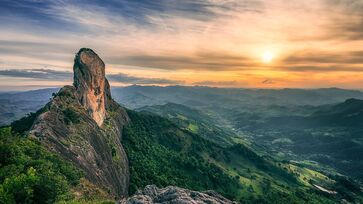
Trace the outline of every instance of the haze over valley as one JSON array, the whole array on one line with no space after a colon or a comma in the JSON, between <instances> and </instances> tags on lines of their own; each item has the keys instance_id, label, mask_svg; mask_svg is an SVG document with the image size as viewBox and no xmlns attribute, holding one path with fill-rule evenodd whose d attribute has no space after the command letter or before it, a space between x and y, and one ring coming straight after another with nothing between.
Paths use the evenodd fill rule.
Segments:
<instances>
[{"instance_id":1,"label":"haze over valley","mask_svg":"<svg viewBox=\"0 0 363 204\"><path fill-rule=\"evenodd\" d=\"M304 1L260 0L109 0L105 1L65 0L1 0L0 8L0 204L34 203L81 204L113 203L128 204L234 204L327 203L358 204L363 202L363 39L363 0L308 0Z\"/></svg>"}]
</instances>

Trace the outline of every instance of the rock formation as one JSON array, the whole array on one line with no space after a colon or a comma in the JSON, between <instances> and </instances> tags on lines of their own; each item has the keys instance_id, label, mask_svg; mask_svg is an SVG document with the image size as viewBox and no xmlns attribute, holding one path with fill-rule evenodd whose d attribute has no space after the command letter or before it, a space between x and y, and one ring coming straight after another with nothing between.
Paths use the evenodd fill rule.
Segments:
<instances>
[{"instance_id":1,"label":"rock formation","mask_svg":"<svg viewBox=\"0 0 363 204\"><path fill-rule=\"evenodd\" d=\"M73 163L84 171L88 180L100 187L105 189L114 197L118 199L127 196L129 181L129 168L126 154L121 143L122 128L128 123L129 119L125 110L114 101L111 97L109 85L105 76L105 65L95 52L90 49L84 48L77 53L75 58L74 71L74 86L64 86L43 109L35 121L29 133L31 137L34 137L41 141L47 148Z\"/></svg>"},{"instance_id":2,"label":"rock formation","mask_svg":"<svg viewBox=\"0 0 363 204\"><path fill-rule=\"evenodd\" d=\"M108 82L105 76L105 66L104 62L100 59L98 55L91 50L92 49L83 48L76 55L73 69L74 71L74 85L80 98L80 103L85 107L89 114L96 122L100 126L102 125L106 115L105 100L105 96L106 94L110 96L110 92Z\"/></svg>"},{"instance_id":3,"label":"rock formation","mask_svg":"<svg viewBox=\"0 0 363 204\"><path fill-rule=\"evenodd\" d=\"M98 187L104 190L117 200L122 200L130 204L139 203L213 203L217 204L222 203L233 203L213 191L201 192L192 191L176 187L170 187L159 189L153 185L148 186L142 191L127 199L129 183L129 169L127 156L121 143L123 127L130 122L127 112L112 99L109 84L105 76L105 66L103 62L95 52L87 48L82 48L76 55L74 62L74 86L65 86L57 93L47 105L37 112L37 116L29 132L29 136L38 139L45 147L71 162L76 166L84 171L86 179Z\"/></svg>"},{"instance_id":4,"label":"rock formation","mask_svg":"<svg viewBox=\"0 0 363 204\"><path fill-rule=\"evenodd\" d=\"M201 192L193 191L172 186L160 189L153 185L147 185L143 191L138 191L135 195L131 197L127 200L126 204L169 204L200 204L204 203L215 204L232 204L236 203L225 198L213 191L209 191Z\"/></svg>"}]
</instances>

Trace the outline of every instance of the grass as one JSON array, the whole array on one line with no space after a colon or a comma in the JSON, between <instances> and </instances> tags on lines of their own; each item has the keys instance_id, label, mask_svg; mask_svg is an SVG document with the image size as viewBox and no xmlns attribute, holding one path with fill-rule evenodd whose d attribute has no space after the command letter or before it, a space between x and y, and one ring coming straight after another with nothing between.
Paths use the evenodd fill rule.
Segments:
<instances>
[{"instance_id":1,"label":"grass","mask_svg":"<svg viewBox=\"0 0 363 204\"><path fill-rule=\"evenodd\" d=\"M194 133L197 133L199 128L196 124L190 123L189 124L187 128L189 130Z\"/></svg>"}]
</instances>

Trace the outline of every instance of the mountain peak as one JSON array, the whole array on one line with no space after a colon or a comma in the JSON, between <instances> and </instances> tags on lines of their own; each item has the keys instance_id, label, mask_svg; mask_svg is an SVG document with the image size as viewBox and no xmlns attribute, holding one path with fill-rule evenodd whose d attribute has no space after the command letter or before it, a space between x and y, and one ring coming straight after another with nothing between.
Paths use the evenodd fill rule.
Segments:
<instances>
[{"instance_id":1,"label":"mountain peak","mask_svg":"<svg viewBox=\"0 0 363 204\"><path fill-rule=\"evenodd\" d=\"M88 113L96 122L101 127L106 116L106 100L111 97L110 91L109 84L105 76L105 65L101 58L91 49L87 48L81 48L75 57L73 69L74 71L74 85L80 97L80 102L86 109Z\"/></svg>"},{"instance_id":2,"label":"mountain peak","mask_svg":"<svg viewBox=\"0 0 363 204\"><path fill-rule=\"evenodd\" d=\"M58 93L53 95L53 99L38 112L29 131L29 136L37 139L46 147L51 151L57 153L65 159L71 161L85 173L85 178L95 185L104 189L112 197L121 198L127 196L129 183L129 169L127 156L121 142L123 127L128 123L129 119L126 111L111 98L109 83L105 77L105 64L101 59L93 50L86 48L82 48L76 55L74 61L74 86L66 86L60 89Z\"/></svg>"}]
</instances>

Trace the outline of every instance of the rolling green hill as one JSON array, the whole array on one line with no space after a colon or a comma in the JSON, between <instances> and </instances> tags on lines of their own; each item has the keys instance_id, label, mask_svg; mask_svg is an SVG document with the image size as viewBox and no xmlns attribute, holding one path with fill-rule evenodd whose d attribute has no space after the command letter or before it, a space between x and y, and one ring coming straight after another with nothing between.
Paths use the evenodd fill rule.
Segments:
<instances>
[{"instance_id":1,"label":"rolling green hill","mask_svg":"<svg viewBox=\"0 0 363 204\"><path fill-rule=\"evenodd\" d=\"M363 140L362 136L363 132L363 101L356 99L349 99L342 103L314 107L312 114L305 116L293 115L294 113L288 116L267 117L262 120L254 119L255 118L240 115L234 119L235 121L234 127L245 134L252 135L250 139L285 159L291 159L305 161L309 163L314 163L319 162L320 165L313 164L313 166L331 171L325 167L332 168L342 174L347 175L358 180L363 181L363 163L360 156L363 154Z\"/></svg>"},{"instance_id":2,"label":"rolling green hill","mask_svg":"<svg viewBox=\"0 0 363 204\"><path fill-rule=\"evenodd\" d=\"M180 104L168 103L164 105L147 106L137 109L135 111L146 113L151 113L159 115L163 117L167 118L172 121L180 127L184 129L199 135L206 139L217 143L221 145L226 146L234 144L233 138L237 136L233 132L228 129L223 127L223 125L217 125L212 115L209 115L213 113L204 112L194 109L188 107Z\"/></svg>"},{"instance_id":3,"label":"rolling green hill","mask_svg":"<svg viewBox=\"0 0 363 204\"><path fill-rule=\"evenodd\" d=\"M272 158L260 156L253 150L243 144L238 144L227 146L222 146L188 130L163 117L148 113L140 113L128 110L127 113L132 121L125 128L123 132L123 143L129 159L130 167L130 194L149 184L155 184L161 187L174 185L195 190L214 190L231 199L244 203L306 203L334 203L343 198L352 201L357 201L362 198L356 195L360 190L351 182L343 178L331 178L305 167L287 162L279 162ZM100 199L108 199L107 193L90 184L82 178L82 171L78 175L78 170L66 170L74 168L61 159L46 150L38 143L29 138L19 137L16 133L12 133L9 128L1 128L1 152L6 160L2 161L0 171L4 175L1 180L2 196L7 199L18 197L11 189L15 186L8 186L9 178L17 179L24 176L33 176L32 169L36 170L37 178L48 177L49 171L53 172L51 180L42 180L43 186L61 182L65 190L52 194L51 200L71 200L75 199L79 202L96 202ZM35 199L38 183L29 183L27 179L24 184L13 184L17 185L29 185L28 199ZM24 119L13 124L13 130L24 130L32 116L29 120ZM10 147L24 152L23 154L30 158L23 160L21 154L8 152ZM313 185L317 185L324 189L328 189L337 194L326 193ZM82 192L80 198L75 197L75 192ZM13 172L14 164L19 169L18 173ZM44 153L29 153L29 149ZM43 165L52 165L53 170ZM54 182L55 177L62 180ZM59 169L59 165L66 166ZM42 171L45 167L48 171Z\"/></svg>"},{"instance_id":4,"label":"rolling green hill","mask_svg":"<svg viewBox=\"0 0 363 204\"><path fill-rule=\"evenodd\" d=\"M218 90L195 88L206 92L192 101L186 98L185 104L195 104L194 108L173 103L140 108L136 111L127 110L131 123L124 128L122 141L129 159L131 177L130 194L150 183L162 187L174 185L195 190L214 190L231 199L246 203L329 203L339 202L343 199L352 202L362 202L360 186L354 181L321 164L325 164L336 169L340 172L359 177L360 170L361 132L359 128L360 101L352 99L340 104L317 106L279 106L275 105L247 107L234 109L228 106L217 105L223 97L218 95L215 101L208 105L204 99L211 99L212 95L219 94ZM73 185L63 173L51 170L64 179L67 187L64 193L54 194L53 200L77 200L81 202L86 198L74 197L74 192L87 192L96 186L90 187L81 175ZM13 133L8 131L2 139L15 136L14 144L25 144L18 141L29 141L39 149L41 145L30 139L18 136L31 127L38 112L13 123L12 128ZM295 118L299 120L324 121L322 118L331 118L332 113L338 119L342 118L346 120L353 119L353 123L343 122L354 125L337 127L335 122L333 127L307 126L299 129L292 125L285 129L287 122L293 123ZM4 179L13 174L4 162L0 168L5 175L0 182L7 198L15 197ZM100 189L89 191L94 192L89 200L108 199L107 193ZM14 175L26 174L30 167L36 169L40 167L30 164L25 164L23 169ZM241 100L228 99L228 104L238 104ZM19 161L18 155L10 154L11 161ZM254 143L266 149L256 151ZM38 171L40 177L47 176L46 172ZM32 185L28 188L33 192L36 185ZM186 88L174 87L181 92ZM50 156L46 156L42 161L50 160ZM167 100L167 96L158 99ZM181 99L182 94L174 100ZM273 125L278 123L281 118L280 125ZM288 162L292 159L300 160Z\"/></svg>"},{"instance_id":5,"label":"rolling green hill","mask_svg":"<svg viewBox=\"0 0 363 204\"><path fill-rule=\"evenodd\" d=\"M243 203L304 203L308 201L312 203L333 203L344 196L339 193L335 195L326 194L313 187L315 183L329 189L334 186L335 181L316 171L284 162L277 162L268 157L261 157L249 148L242 144L238 144L228 147L223 147L187 130L180 128L172 122L159 116L128 111L129 116L132 122L126 128L123 135L123 143L129 158L131 178L131 193L149 183L153 183L159 186L175 185L196 190L212 189L231 199L235 199ZM349 190L344 187L344 192Z\"/></svg>"}]
</instances>

